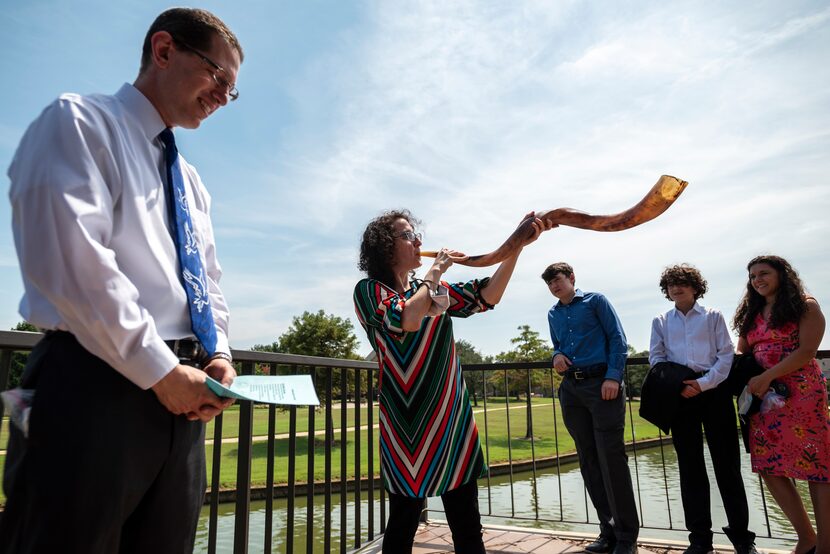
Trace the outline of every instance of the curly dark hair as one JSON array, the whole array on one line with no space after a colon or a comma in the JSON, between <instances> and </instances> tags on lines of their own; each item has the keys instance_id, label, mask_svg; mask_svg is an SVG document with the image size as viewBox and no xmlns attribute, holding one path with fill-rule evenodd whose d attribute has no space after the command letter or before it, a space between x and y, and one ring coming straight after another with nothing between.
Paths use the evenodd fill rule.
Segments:
<instances>
[{"instance_id":1,"label":"curly dark hair","mask_svg":"<svg viewBox=\"0 0 830 554\"><path fill-rule=\"evenodd\" d=\"M663 293L668 300L672 300L669 294L668 289L670 285L685 285L693 288L695 300L702 298L708 290L707 282L697 268L688 264L682 264L666 267L661 275L659 285Z\"/></svg>"},{"instance_id":2,"label":"curly dark hair","mask_svg":"<svg viewBox=\"0 0 830 554\"><path fill-rule=\"evenodd\" d=\"M368 224L363 234L360 246L360 253L358 265L358 269L367 273L368 277L382 282L390 286L395 286L395 278L391 267L394 261L395 238L394 233L394 223L399 219L405 219L414 229L422 223L413 216L408 209L386 211L374 219Z\"/></svg>"},{"instance_id":3,"label":"curly dark hair","mask_svg":"<svg viewBox=\"0 0 830 554\"><path fill-rule=\"evenodd\" d=\"M773 328L779 328L790 322L799 322L807 310L806 296L802 282L794 268L784 259L778 256L770 255L764 255L753 258L747 265L747 272L756 264L766 264L775 269L778 275L779 284L774 303L770 315L769 326ZM738 332L740 336L745 337L755 326L755 320L758 314L762 312L766 302L765 298L754 289L750 280L748 280L745 293L737 309L733 319L733 328Z\"/></svg>"}]
</instances>

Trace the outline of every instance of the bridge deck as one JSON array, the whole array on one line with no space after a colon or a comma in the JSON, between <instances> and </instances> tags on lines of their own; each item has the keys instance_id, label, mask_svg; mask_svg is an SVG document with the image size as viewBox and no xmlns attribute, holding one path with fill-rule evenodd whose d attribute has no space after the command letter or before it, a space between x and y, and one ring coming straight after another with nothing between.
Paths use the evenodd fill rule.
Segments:
<instances>
[{"instance_id":1,"label":"bridge deck","mask_svg":"<svg viewBox=\"0 0 830 554\"><path fill-rule=\"evenodd\" d=\"M514 527L486 525L484 538L486 551L492 554L522 554L526 553L541 554L572 554L585 552L582 547L592 541L594 536L577 533L555 533L538 530ZM451 533L445 522L432 519L429 523L420 525L411 554L435 554L453 551ZM683 552L687 545L675 541L642 539L638 547L638 554L678 554ZM361 554L380 554L382 537L357 551ZM734 550L728 545L716 545L716 553L730 553ZM783 554L785 551L762 549L769 554Z\"/></svg>"}]
</instances>

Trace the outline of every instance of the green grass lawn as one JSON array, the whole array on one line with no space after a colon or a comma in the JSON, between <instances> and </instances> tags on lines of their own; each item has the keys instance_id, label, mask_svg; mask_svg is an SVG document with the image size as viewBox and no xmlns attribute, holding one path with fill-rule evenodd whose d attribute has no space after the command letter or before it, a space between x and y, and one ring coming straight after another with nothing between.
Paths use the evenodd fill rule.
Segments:
<instances>
[{"instance_id":1,"label":"green grass lawn","mask_svg":"<svg viewBox=\"0 0 830 554\"><path fill-rule=\"evenodd\" d=\"M564 425L560 404L556 403L555 426L551 399L534 399L532 411L533 417L533 440L525 439L527 417L525 409L520 409L518 405L525 406L525 401L511 401L509 413L510 432L508 433L508 419L503 398L493 402L488 401L488 412L485 424L484 413L476 413L475 418L478 426L481 442L486 456L488 444L490 464L508 462L510 453L513 461L529 460L534 449L536 458L557 456L557 443L559 455L574 451L574 444ZM634 436L639 440L657 437L659 432L656 427L638 416L639 402L632 402L632 409L634 425ZM632 441L632 432L628 409L626 409L626 422L625 441ZM484 406L480 401L478 410Z\"/></svg>"},{"instance_id":2,"label":"green grass lawn","mask_svg":"<svg viewBox=\"0 0 830 554\"><path fill-rule=\"evenodd\" d=\"M556 427L551 398L532 398L534 441L524 439L526 430L526 401L511 399L507 405L504 398L489 398L486 422L483 411L483 402L479 398L479 407L473 407L482 446L489 455L490 464L531 459L532 447L537 458L555 456L558 450L559 455L574 451L573 441L565 429L558 401L556 405ZM220 487L235 488L238 448L235 443L226 443L221 446ZM255 441L252 448L251 481L253 486L265 486L267 466L267 441ZM287 483L289 438L277 438L275 442L274 483ZM299 482L306 481L309 446L309 437L299 435L296 439L295 465L295 479ZM658 429L637 415L639 404L635 401L631 407L634 424L634 434L638 440L657 437ZM341 446L340 441L340 409L335 409L333 415L336 443L332 449L332 480L340 479ZM314 480L323 480L325 476L323 435L316 435L312 449L314 460ZM231 438L238 435L239 408L235 406L224 413L222 437ZM254 436L267 435L269 409L257 407L254 411ZM346 443L347 479L355 476L354 454L355 450L355 432L349 430ZM360 432L361 458L360 476L368 476L367 429ZM297 433L303 433L308 431L308 408L298 408L297 413ZM289 411L277 410L277 433L288 433ZM373 442L375 475L379 474L379 430L375 428ZM315 430L325 430L325 414L323 410L315 412ZM213 445L207 444L206 449L209 483L211 478ZM629 409L626 413L626 440L631 441L632 432ZM8 421L4 420L0 441L4 449L8 430ZM349 404L347 415L349 426L353 426L355 407ZM367 407L361 407L361 425L367 424ZM208 426L208 438L213 438L213 423ZM378 408L374 406L374 420L377 424ZM0 503L5 500L0 492Z\"/></svg>"},{"instance_id":3,"label":"green grass lawn","mask_svg":"<svg viewBox=\"0 0 830 554\"><path fill-rule=\"evenodd\" d=\"M223 438L237 437L239 428L239 407L234 405L223 413L222 434ZM269 410L267 406L256 406L253 412L253 436L264 436L268 434ZM275 409L276 434L288 433L290 414L288 409ZM303 433L308 431L309 408L304 407L296 408L296 432ZM326 428L325 409L317 409L315 413L314 429L320 432ZM340 429L342 411L339 403L332 408L333 428ZM356 412L353 404L348 404L347 409L347 427L353 427ZM362 406L360 410L360 426L366 426L368 419L368 406ZM214 436L214 422L210 422L206 429L206 437L211 440ZM376 425L378 421L378 408L376 404L373 408L373 420Z\"/></svg>"},{"instance_id":4,"label":"green grass lawn","mask_svg":"<svg viewBox=\"0 0 830 554\"><path fill-rule=\"evenodd\" d=\"M533 448L537 458L554 456L558 453L563 454L575 451L573 441L564 426L559 405L556 405L556 432L554 432L554 417L551 399L534 398L532 402L534 431L533 441L524 438L526 430L526 416L525 401L510 400L510 411L506 410L504 399L488 399L488 411L486 425L481 400L478 408L474 407L482 445L486 455L489 446L489 460L492 464L531 459ZM220 482L224 487L235 487L237 449L236 445L226 444L222 447ZM266 480L267 442L254 442L253 449L251 479L255 486L262 486ZM288 439L275 439L275 458L274 483L285 483L288 479ZM295 474L299 481L303 481L307 471L309 441L307 437L298 437L295 458L296 467ZM657 437L658 431L656 427L640 418L637 413L639 404L635 401L632 405L635 437L639 440ZM314 448L314 480L324 480L324 437L317 435ZM347 467L347 478L354 478L354 433L349 431L346 445ZM368 475L367 433L365 429L361 434L361 474L364 478ZM337 444L332 450L332 480L340 479L341 448ZM374 433L375 475L379 473L378 445L379 433L377 428ZM632 430L628 411L626 411L626 441L632 440ZM298 431L307 431L307 418L303 427L299 425L300 415L298 410ZM209 474L212 448L207 446ZM508 412L510 423L510 433L508 434ZM335 417L335 424L339 429L339 420ZM360 421L365 425L365 413ZM335 439L340 440L340 435L337 431ZM261 416L255 413L255 419Z\"/></svg>"}]
</instances>

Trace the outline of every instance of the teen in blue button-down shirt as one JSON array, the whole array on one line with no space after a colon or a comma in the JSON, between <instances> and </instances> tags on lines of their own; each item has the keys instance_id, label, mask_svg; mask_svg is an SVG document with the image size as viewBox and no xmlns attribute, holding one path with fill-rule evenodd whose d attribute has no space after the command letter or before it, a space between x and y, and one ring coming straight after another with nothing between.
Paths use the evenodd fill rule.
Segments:
<instances>
[{"instance_id":1,"label":"teen in blue button-down shirt","mask_svg":"<svg viewBox=\"0 0 830 554\"><path fill-rule=\"evenodd\" d=\"M621 323L614 309L603 294L592 292L586 293L576 288L569 303L565 303L562 299L550 309L548 316L551 336L554 347L554 355L563 354L575 367L582 367L605 362L608 366L605 378L615 380L618 384L622 381L627 353L627 342Z\"/></svg>"},{"instance_id":2,"label":"teen in blue button-down shirt","mask_svg":"<svg viewBox=\"0 0 830 554\"><path fill-rule=\"evenodd\" d=\"M631 554L636 551L639 523L624 443L625 397L622 385L627 354L627 344L620 321L607 299L600 293L584 293L575 287L575 277L571 265L561 262L549 266L542 275L550 291L559 301L549 312L549 324L554 347L553 366L563 377L558 393L564 422L575 443L585 484L600 520L600 536L584 550L595 553Z\"/></svg>"}]
</instances>

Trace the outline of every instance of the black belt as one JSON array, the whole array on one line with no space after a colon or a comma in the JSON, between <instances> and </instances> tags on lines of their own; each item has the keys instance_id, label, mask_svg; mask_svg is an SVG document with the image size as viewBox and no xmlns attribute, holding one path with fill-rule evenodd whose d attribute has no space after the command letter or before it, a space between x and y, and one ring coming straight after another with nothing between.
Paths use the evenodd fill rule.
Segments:
<instances>
[{"instance_id":1,"label":"black belt","mask_svg":"<svg viewBox=\"0 0 830 554\"><path fill-rule=\"evenodd\" d=\"M199 341L194 339L179 339L175 340L166 340L165 343L180 360L187 360L200 362L207 358L207 353Z\"/></svg>"},{"instance_id":2,"label":"black belt","mask_svg":"<svg viewBox=\"0 0 830 554\"><path fill-rule=\"evenodd\" d=\"M208 358L208 354L199 341L194 339L179 339L175 340L164 340L165 343L180 360L188 361L203 362ZM53 336L63 334L75 336L66 331L54 330L45 330L44 333L47 336Z\"/></svg>"},{"instance_id":3,"label":"black belt","mask_svg":"<svg viewBox=\"0 0 830 554\"><path fill-rule=\"evenodd\" d=\"M583 367L569 369L564 373L564 377L576 380L582 380L603 377L607 374L607 364L602 363Z\"/></svg>"}]
</instances>

